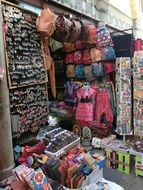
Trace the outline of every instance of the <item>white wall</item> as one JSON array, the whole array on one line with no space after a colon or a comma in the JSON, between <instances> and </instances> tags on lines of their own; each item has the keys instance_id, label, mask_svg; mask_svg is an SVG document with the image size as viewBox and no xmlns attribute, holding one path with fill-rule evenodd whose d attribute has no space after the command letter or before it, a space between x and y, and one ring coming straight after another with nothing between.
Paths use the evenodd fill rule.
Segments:
<instances>
[{"instance_id":1,"label":"white wall","mask_svg":"<svg viewBox=\"0 0 143 190\"><path fill-rule=\"evenodd\" d=\"M115 7L128 16L131 17L131 11L130 4L130 0L109 0L109 3Z\"/></svg>"}]
</instances>

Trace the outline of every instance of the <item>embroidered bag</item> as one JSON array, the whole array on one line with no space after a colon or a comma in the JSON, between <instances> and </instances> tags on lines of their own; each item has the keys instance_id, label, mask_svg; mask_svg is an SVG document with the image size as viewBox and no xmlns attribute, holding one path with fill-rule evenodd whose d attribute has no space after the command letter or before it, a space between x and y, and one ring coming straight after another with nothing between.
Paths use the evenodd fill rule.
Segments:
<instances>
[{"instance_id":1,"label":"embroidered bag","mask_svg":"<svg viewBox=\"0 0 143 190\"><path fill-rule=\"evenodd\" d=\"M92 62L90 55L90 51L88 50L84 50L83 53L83 63L86 64L91 64Z\"/></svg>"},{"instance_id":2,"label":"embroidered bag","mask_svg":"<svg viewBox=\"0 0 143 190\"><path fill-rule=\"evenodd\" d=\"M78 51L74 52L74 62L77 64L82 64L83 62L82 52L81 51Z\"/></svg>"},{"instance_id":3,"label":"embroidered bag","mask_svg":"<svg viewBox=\"0 0 143 190\"><path fill-rule=\"evenodd\" d=\"M77 79L84 79L85 78L84 71L84 65L77 65L75 69L75 75Z\"/></svg>"},{"instance_id":4,"label":"embroidered bag","mask_svg":"<svg viewBox=\"0 0 143 190\"><path fill-rule=\"evenodd\" d=\"M91 48L90 52L90 56L92 60L93 64L95 62L101 61L101 51L99 49L95 48Z\"/></svg>"},{"instance_id":5,"label":"embroidered bag","mask_svg":"<svg viewBox=\"0 0 143 190\"><path fill-rule=\"evenodd\" d=\"M41 13L41 15L37 17L36 22L36 27L38 32L43 36L49 37L52 36L52 35L56 29L55 25L56 17L56 16L53 11L52 11L46 6L45 6Z\"/></svg>"},{"instance_id":6,"label":"embroidered bag","mask_svg":"<svg viewBox=\"0 0 143 190\"><path fill-rule=\"evenodd\" d=\"M65 61L66 64L73 64L74 62L74 53L68 53L70 54L66 54Z\"/></svg>"},{"instance_id":7,"label":"embroidered bag","mask_svg":"<svg viewBox=\"0 0 143 190\"><path fill-rule=\"evenodd\" d=\"M102 61L103 60L115 60L116 58L115 51L113 47L107 46L109 47L105 47L101 48Z\"/></svg>"},{"instance_id":8,"label":"embroidered bag","mask_svg":"<svg viewBox=\"0 0 143 190\"><path fill-rule=\"evenodd\" d=\"M93 63L92 66L92 70L95 77L98 77L103 76L104 72L103 71L103 65L100 61L99 63Z\"/></svg>"}]
</instances>

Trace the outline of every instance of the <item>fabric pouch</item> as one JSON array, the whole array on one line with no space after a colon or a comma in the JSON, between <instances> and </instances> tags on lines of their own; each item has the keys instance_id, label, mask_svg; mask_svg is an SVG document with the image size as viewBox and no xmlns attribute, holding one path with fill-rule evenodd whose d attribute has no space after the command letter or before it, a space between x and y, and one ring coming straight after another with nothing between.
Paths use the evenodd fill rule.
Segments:
<instances>
[{"instance_id":1,"label":"fabric pouch","mask_svg":"<svg viewBox=\"0 0 143 190\"><path fill-rule=\"evenodd\" d=\"M77 65L75 69L75 75L77 79L84 79L85 78L84 69L84 65Z\"/></svg>"},{"instance_id":2,"label":"fabric pouch","mask_svg":"<svg viewBox=\"0 0 143 190\"><path fill-rule=\"evenodd\" d=\"M88 50L84 50L83 53L83 63L86 64L91 64L92 62L90 54L90 51Z\"/></svg>"},{"instance_id":3,"label":"fabric pouch","mask_svg":"<svg viewBox=\"0 0 143 190\"><path fill-rule=\"evenodd\" d=\"M75 64L82 64L83 63L83 59L82 52L81 51L77 51L75 52L74 53L74 60Z\"/></svg>"},{"instance_id":4,"label":"fabric pouch","mask_svg":"<svg viewBox=\"0 0 143 190\"><path fill-rule=\"evenodd\" d=\"M106 61L111 60L115 60L116 58L115 51L113 47L107 46L109 47L105 47L101 48L102 61L103 60L108 60Z\"/></svg>"},{"instance_id":5,"label":"fabric pouch","mask_svg":"<svg viewBox=\"0 0 143 190\"><path fill-rule=\"evenodd\" d=\"M65 63L68 64L73 64L74 62L74 54L72 53L70 53L66 55L65 59Z\"/></svg>"},{"instance_id":6,"label":"fabric pouch","mask_svg":"<svg viewBox=\"0 0 143 190\"><path fill-rule=\"evenodd\" d=\"M95 62L101 61L101 51L99 49L95 48L91 48L90 52L90 56L92 60L93 64Z\"/></svg>"},{"instance_id":7,"label":"fabric pouch","mask_svg":"<svg viewBox=\"0 0 143 190\"><path fill-rule=\"evenodd\" d=\"M103 65L100 61L99 63L93 63L92 65L92 69L93 73L96 78L102 76L103 76L104 72L103 69Z\"/></svg>"},{"instance_id":8,"label":"fabric pouch","mask_svg":"<svg viewBox=\"0 0 143 190\"><path fill-rule=\"evenodd\" d=\"M67 65L67 69L66 72L67 78L75 78L75 70L74 65Z\"/></svg>"}]
</instances>

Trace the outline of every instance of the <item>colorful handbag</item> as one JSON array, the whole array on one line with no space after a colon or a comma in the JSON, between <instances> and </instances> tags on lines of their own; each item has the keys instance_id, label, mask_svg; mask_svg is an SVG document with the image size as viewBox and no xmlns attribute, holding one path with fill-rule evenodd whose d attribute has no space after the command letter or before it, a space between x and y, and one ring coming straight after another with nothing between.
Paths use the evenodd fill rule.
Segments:
<instances>
[{"instance_id":1,"label":"colorful handbag","mask_svg":"<svg viewBox=\"0 0 143 190\"><path fill-rule=\"evenodd\" d=\"M109 47L105 47L101 48L102 61L103 60L108 60L106 61L110 60L108 61L112 60L115 60L116 58L115 51L113 47L107 46Z\"/></svg>"},{"instance_id":2,"label":"colorful handbag","mask_svg":"<svg viewBox=\"0 0 143 190\"><path fill-rule=\"evenodd\" d=\"M92 44L96 44L97 33L96 28L94 25L88 25L87 28L88 32L88 36L87 43Z\"/></svg>"},{"instance_id":3,"label":"colorful handbag","mask_svg":"<svg viewBox=\"0 0 143 190\"><path fill-rule=\"evenodd\" d=\"M83 53L83 63L86 64L91 64L92 62L90 54L90 50L84 50Z\"/></svg>"},{"instance_id":4,"label":"colorful handbag","mask_svg":"<svg viewBox=\"0 0 143 190\"><path fill-rule=\"evenodd\" d=\"M84 48L85 48L85 44L81 41L77 41L77 43L76 41L74 45L76 49L76 50L80 50Z\"/></svg>"},{"instance_id":5,"label":"colorful handbag","mask_svg":"<svg viewBox=\"0 0 143 190\"><path fill-rule=\"evenodd\" d=\"M62 43L59 42L51 38L50 39L49 45L53 53L54 52L55 52L63 48L63 47Z\"/></svg>"},{"instance_id":6,"label":"colorful handbag","mask_svg":"<svg viewBox=\"0 0 143 190\"><path fill-rule=\"evenodd\" d=\"M83 62L82 52L81 51L78 51L74 52L74 60L75 64L82 64Z\"/></svg>"},{"instance_id":7,"label":"colorful handbag","mask_svg":"<svg viewBox=\"0 0 143 190\"><path fill-rule=\"evenodd\" d=\"M63 45L65 52L69 53L75 51L76 49L74 43L64 43Z\"/></svg>"},{"instance_id":8,"label":"colorful handbag","mask_svg":"<svg viewBox=\"0 0 143 190\"><path fill-rule=\"evenodd\" d=\"M102 76L103 76L104 72L103 67L103 63L99 62L100 63L93 63L92 65L92 69L93 73L96 78Z\"/></svg>"},{"instance_id":9,"label":"colorful handbag","mask_svg":"<svg viewBox=\"0 0 143 190\"><path fill-rule=\"evenodd\" d=\"M85 78L84 71L84 65L77 65L75 69L75 75L77 79L84 79Z\"/></svg>"},{"instance_id":10,"label":"colorful handbag","mask_svg":"<svg viewBox=\"0 0 143 190\"><path fill-rule=\"evenodd\" d=\"M95 80L94 74L93 74L92 70L92 66L90 65L86 65L84 68L84 72L86 81L90 82L91 81Z\"/></svg>"},{"instance_id":11,"label":"colorful handbag","mask_svg":"<svg viewBox=\"0 0 143 190\"><path fill-rule=\"evenodd\" d=\"M73 64L74 62L74 53L70 53L66 55L65 59L65 63L68 64Z\"/></svg>"},{"instance_id":12,"label":"colorful handbag","mask_svg":"<svg viewBox=\"0 0 143 190\"><path fill-rule=\"evenodd\" d=\"M52 36L52 35L56 29L55 25L56 17L56 16L53 11L52 11L46 6L45 5L43 12L42 10L40 17L39 15L36 21L36 27L38 32L43 36L49 37Z\"/></svg>"},{"instance_id":13,"label":"colorful handbag","mask_svg":"<svg viewBox=\"0 0 143 190\"><path fill-rule=\"evenodd\" d=\"M142 51L143 49L143 40L142 39L138 39L134 41L134 51Z\"/></svg>"},{"instance_id":14,"label":"colorful handbag","mask_svg":"<svg viewBox=\"0 0 143 190\"><path fill-rule=\"evenodd\" d=\"M67 78L75 78L75 76L74 65L67 65L67 69L66 72Z\"/></svg>"},{"instance_id":15,"label":"colorful handbag","mask_svg":"<svg viewBox=\"0 0 143 190\"><path fill-rule=\"evenodd\" d=\"M90 56L92 60L93 64L95 62L101 61L101 51L99 49L95 48L91 48L90 52Z\"/></svg>"}]
</instances>

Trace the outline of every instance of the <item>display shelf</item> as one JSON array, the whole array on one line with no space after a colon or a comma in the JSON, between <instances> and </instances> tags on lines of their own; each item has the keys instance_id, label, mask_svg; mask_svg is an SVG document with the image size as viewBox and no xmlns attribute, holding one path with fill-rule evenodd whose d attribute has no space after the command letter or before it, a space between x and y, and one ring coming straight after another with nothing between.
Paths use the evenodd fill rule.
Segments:
<instances>
[{"instance_id":1,"label":"display shelf","mask_svg":"<svg viewBox=\"0 0 143 190\"><path fill-rule=\"evenodd\" d=\"M58 157L64 155L67 151L73 149L71 148L75 148L75 147L80 145L80 138L78 137L75 141L69 144L60 150L54 153L49 151L45 151L45 155L46 154L52 157Z\"/></svg>"}]
</instances>

